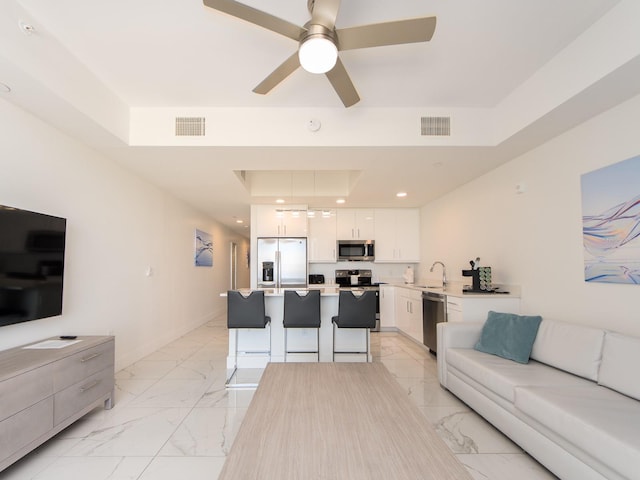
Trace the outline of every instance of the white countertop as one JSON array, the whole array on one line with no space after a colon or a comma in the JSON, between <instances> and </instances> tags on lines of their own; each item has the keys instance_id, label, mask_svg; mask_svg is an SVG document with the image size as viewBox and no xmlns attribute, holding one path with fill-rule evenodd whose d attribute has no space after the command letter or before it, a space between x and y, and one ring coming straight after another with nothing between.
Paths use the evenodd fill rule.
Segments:
<instances>
[{"instance_id":1,"label":"white countertop","mask_svg":"<svg viewBox=\"0 0 640 480\"><path fill-rule=\"evenodd\" d=\"M520 298L520 289L516 286L496 285L500 291L493 293L469 293L463 292L464 283L452 283L447 285L446 290L438 286L426 286L418 284L392 283L387 283L386 285L426 292L432 292L454 297L465 298L491 297ZM285 290L293 290L301 292L312 290L320 290L321 296L338 296L340 291L338 286L334 284L317 284L315 285L309 285L308 288L275 288L237 289L241 292L248 295L252 291L264 291L266 297L283 297ZM226 297L227 293L223 292L219 296ZM357 291L357 286L352 288Z\"/></svg>"},{"instance_id":2,"label":"white countertop","mask_svg":"<svg viewBox=\"0 0 640 480\"><path fill-rule=\"evenodd\" d=\"M520 298L520 290L518 286L495 285L499 291L492 293L463 292L464 283L454 283L448 284L444 290L441 286L435 286L415 284L397 283L388 283L392 286L428 292L440 293L449 296L464 298L493 297Z\"/></svg>"},{"instance_id":3,"label":"white countertop","mask_svg":"<svg viewBox=\"0 0 640 480\"><path fill-rule=\"evenodd\" d=\"M264 291L265 297L283 297L286 290L291 290L299 292L305 292L311 290L320 290L321 296L339 296L339 289L337 285L330 286L318 285L312 285L307 288L302 287L298 288L258 288L254 289L244 288L236 289L240 292L247 295L253 291ZM227 297L227 292L220 293L220 297Z\"/></svg>"}]
</instances>

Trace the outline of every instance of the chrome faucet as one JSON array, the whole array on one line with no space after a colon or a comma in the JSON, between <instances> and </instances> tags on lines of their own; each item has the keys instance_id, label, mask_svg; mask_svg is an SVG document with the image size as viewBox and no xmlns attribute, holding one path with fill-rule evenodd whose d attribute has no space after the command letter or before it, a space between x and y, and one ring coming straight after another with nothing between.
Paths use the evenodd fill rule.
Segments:
<instances>
[{"instance_id":1,"label":"chrome faucet","mask_svg":"<svg viewBox=\"0 0 640 480\"><path fill-rule=\"evenodd\" d=\"M443 289L445 288L447 283L446 274L446 268L443 262L439 261L435 261L432 265L429 272L433 272L434 268L439 263L442 267L442 281Z\"/></svg>"}]
</instances>

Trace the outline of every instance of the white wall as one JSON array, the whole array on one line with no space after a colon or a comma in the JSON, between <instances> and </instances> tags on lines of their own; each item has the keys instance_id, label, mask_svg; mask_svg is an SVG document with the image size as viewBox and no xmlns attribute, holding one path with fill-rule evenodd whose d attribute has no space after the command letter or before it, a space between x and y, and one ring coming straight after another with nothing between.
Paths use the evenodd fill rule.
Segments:
<instances>
[{"instance_id":1,"label":"white wall","mask_svg":"<svg viewBox=\"0 0 640 480\"><path fill-rule=\"evenodd\" d=\"M640 336L640 285L585 283L583 260L580 175L640 154L640 97L635 97L510 162L422 208L421 218L423 245L421 271L425 272L434 260L443 260L453 280L464 281L460 271L469 266L469 260L479 255L482 265L491 266L495 283L520 284L522 291L522 311L527 313L584 324L595 325ZM520 182L526 186L526 193L516 195L516 186Z\"/></svg>"},{"instance_id":2,"label":"white wall","mask_svg":"<svg viewBox=\"0 0 640 480\"><path fill-rule=\"evenodd\" d=\"M230 241L237 241L240 252L246 252L248 241L163 191L130 173L117 164L12 105L0 99L0 203L67 218L67 239L63 315L0 328L0 350L32 341L62 334L116 334L116 368L121 368L224 312L226 307L219 294L230 286ZM211 232L214 243L214 268L193 267L194 232L195 228ZM239 282L248 282L248 270L239 262ZM152 267L153 275L146 276L147 267Z\"/></svg>"}]
</instances>

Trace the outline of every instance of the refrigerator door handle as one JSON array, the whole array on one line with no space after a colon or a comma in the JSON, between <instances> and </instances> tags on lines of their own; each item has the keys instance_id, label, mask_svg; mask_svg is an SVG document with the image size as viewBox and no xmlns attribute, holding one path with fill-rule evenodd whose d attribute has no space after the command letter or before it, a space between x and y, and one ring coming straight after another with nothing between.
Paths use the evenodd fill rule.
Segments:
<instances>
[{"instance_id":1,"label":"refrigerator door handle","mask_svg":"<svg viewBox=\"0 0 640 480\"><path fill-rule=\"evenodd\" d=\"M275 255L275 259L276 269L277 273L275 277L276 284L276 288L281 288L281 268L280 255L280 251L276 249Z\"/></svg>"}]
</instances>

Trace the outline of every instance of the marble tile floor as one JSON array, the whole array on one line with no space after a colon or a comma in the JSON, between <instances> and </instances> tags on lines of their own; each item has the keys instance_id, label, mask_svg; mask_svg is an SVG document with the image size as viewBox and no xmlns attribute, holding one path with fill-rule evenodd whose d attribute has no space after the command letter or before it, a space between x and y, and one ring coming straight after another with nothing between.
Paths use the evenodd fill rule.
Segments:
<instances>
[{"instance_id":1,"label":"marble tile floor","mask_svg":"<svg viewBox=\"0 0 640 480\"><path fill-rule=\"evenodd\" d=\"M116 397L114 409L108 411L98 408L1 473L0 480L66 480L70 478L89 478L93 480L200 480L217 478L255 390L226 390L224 386L226 373L227 330L224 318L219 318L195 330L128 367L116 373ZM476 480L552 480L556 478L513 443L438 384L435 358L422 348L400 334L383 332L371 334L374 361L384 363L447 444ZM240 370L238 382L254 382L259 380L261 370Z\"/></svg>"}]
</instances>

